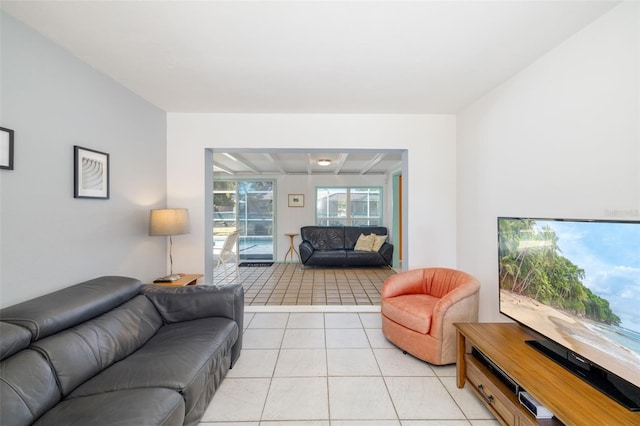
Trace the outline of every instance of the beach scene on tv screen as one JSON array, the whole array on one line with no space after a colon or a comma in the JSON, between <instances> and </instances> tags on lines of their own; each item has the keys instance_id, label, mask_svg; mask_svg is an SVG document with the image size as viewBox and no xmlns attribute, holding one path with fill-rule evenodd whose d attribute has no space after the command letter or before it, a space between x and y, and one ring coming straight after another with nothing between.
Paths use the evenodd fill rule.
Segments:
<instances>
[{"instance_id":1,"label":"beach scene on tv screen","mask_svg":"<svg viewBox=\"0 0 640 426\"><path fill-rule=\"evenodd\" d=\"M561 221L557 220L500 218L498 223L499 231L499 261L500 307L501 312L628 381L640 387L640 222L588 221Z\"/></svg>"}]
</instances>

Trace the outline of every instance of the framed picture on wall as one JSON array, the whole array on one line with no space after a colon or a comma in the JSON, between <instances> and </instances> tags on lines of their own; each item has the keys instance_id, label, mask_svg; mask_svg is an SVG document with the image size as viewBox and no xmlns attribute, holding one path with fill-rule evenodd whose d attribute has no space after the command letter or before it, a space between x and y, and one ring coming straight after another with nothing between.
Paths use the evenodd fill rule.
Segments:
<instances>
[{"instance_id":1,"label":"framed picture on wall","mask_svg":"<svg viewBox=\"0 0 640 426\"><path fill-rule=\"evenodd\" d=\"M13 170L14 166L14 131L6 128L0 127L0 169Z\"/></svg>"},{"instance_id":2,"label":"framed picture on wall","mask_svg":"<svg viewBox=\"0 0 640 426\"><path fill-rule=\"evenodd\" d=\"M109 154L77 146L74 146L74 198L81 198L109 199L109 180L110 176L109 165Z\"/></svg>"},{"instance_id":3,"label":"framed picture on wall","mask_svg":"<svg viewBox=\"0 0 640 426\"><path fill-rule=\"evenodd\" d=\"M288 197L288 207L304 207L304 195L302 194L289 194Z\"/></svg>"}]
</instances>

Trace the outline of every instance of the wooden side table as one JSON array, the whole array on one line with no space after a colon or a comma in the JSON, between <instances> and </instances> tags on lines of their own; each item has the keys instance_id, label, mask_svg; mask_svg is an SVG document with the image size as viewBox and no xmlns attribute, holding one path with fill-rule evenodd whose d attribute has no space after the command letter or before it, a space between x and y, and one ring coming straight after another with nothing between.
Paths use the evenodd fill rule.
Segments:
<instances>
[{"instance_id":1,"label":"wooden side table","mask_svg":"<svg viewBox=\"0 0 640 426\"><path fill-rule=\"evenodd\" d=\"M286 233L285 235L289 237L290 239L290 245L288 250L285 255L284 260L285 264L287 259L287 258L290 254L291 260L292 264L294 260L294 254L296 255L298 259L298 263L302 263L301 262L300 256L294 245L294 237L300 234L296 233Z\"/></svg>"},{"instance_id":2,"label":"wooden side table","mask_svg":"<svg viewBox=\"0 0 640 426\"><path fill-rule=\"evenodd\" d=\"M155 282L152 284L164 286L175 287L191 285L196 285L198 279L204 276L202 274L179 274L181 278L175 281L171 282Z\"/></svg>"}]
</instances>

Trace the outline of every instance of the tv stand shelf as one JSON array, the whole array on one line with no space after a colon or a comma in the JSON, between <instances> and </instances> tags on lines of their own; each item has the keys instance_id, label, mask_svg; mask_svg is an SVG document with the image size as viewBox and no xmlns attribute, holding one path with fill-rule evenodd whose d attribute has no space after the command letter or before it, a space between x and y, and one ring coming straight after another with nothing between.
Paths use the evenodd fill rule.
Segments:
<instances>
[{"instance_id":1,"label":"tv stand shelf","mask_svg":"<svg viewBox=\"0 0 640 426\"><path fill-rule=\"evenodd\" d=\"M518 324L504 323L460 323L455 325L457 332L457 387L462 388L467 380L479 398L503 425L516 426L534 425L538 424L549 425L640 425L640 412L634 412L627 409L526 344L525 341L536 337ZM494 374L470 353L472 346L476 348L509 376L514 381L532 395L554 415L554 419L536 419L519 403L516 395Z\"/></svg>"}]
</instances>

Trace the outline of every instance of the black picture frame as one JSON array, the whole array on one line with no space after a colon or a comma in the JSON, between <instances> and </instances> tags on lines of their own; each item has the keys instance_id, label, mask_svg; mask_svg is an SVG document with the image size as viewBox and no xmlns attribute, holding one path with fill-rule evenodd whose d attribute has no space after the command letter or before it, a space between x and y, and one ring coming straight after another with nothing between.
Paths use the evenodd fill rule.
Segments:
<instances>
[{"instance_id":1,"label":"black picture frame","mask_svg":"<svg viewBox=\"0 0 640 426\"><path fill-rule=\"evenodd\" d=\"M78 146L74 146L74 198L109 199L110 195L110 157L108 153L98 151Z\"/></svg>"},{"instance_id":2,"label":"black picture frame","mask_svg":"<svg viewBox=\"0 0 640 426\"><path fill-rule=\"evenodd\" d=\"M0 127L0 169L13 170L14 168L14 130L2 127Z\"/></svg>"}]
</instances>

